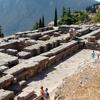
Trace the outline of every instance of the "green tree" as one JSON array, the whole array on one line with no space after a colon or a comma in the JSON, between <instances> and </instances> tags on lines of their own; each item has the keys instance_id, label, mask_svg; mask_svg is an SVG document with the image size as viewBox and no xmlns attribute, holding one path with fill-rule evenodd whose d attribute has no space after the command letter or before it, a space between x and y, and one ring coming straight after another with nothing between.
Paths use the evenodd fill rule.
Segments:
<instances>
[{"instance_id":1,"label":"green tree","mask_svg":"<svg viewBox=\"0 0 100 100\"><path fill-rule=\"evenodd\" d=\"M42 15L42 27L45 27L44 15L43 17Z\"/></svg>"},{"instance_id":2,"label":"green tree","mask_svg":"<svg viewBox=\"0 0 100 100\"><path fill-rule=\"evenodd\" d=\"M32 30L35 30L39 28L39 23L37 22L33 25Z\"/></svg>"},{"instance_id":3,"label":"green tree","mask_svg":"<svg viewBox=\"0 0 100 100\"><path fill-rule=\"evenodd\" d=\"M40 17L39 22L39 28L43 27L42 26L42 21Z\"/></svg>"},{"instance_id":4,"label":"green tree","mask_svg":"<svg viewBox=\"0 0 100 100\"><path fill-rule=\"evenodd\" d=\"M100 11L99 9L96 13L95 17L94 18L95 23L96 22L100 22Z\"/></svg>"},{"instance_id":5,"label":"green tree","mask_svg":"<svg viewBox=\"0 0 100 100\"><path fill-rule=\"evenodd\" d=\"M63 7L63 13L62 17L64 17L66 13L66 9L67 8Z\"/></svg>"},{"instance_id":6,"label":"green tree","mask_svg":"<svg viewBox=\"0 0 100 100\"><path fill-rule=\"evenodd\" d=\"M57 26L57 8L55 8L55 12L54 21L54 26Z\"/></svg>"},{"instance_id":7,"label":"green tree","mask_svg":"<svg viewBox=\"0 0 100 100\"><path fill-rule=\"evenodd\" d=\"M78 18L79 22L86 22L90 20L88 14L84 11L80 11L79 14L79 20Z\"/></svg>"},{"instance_id":8,"label":"green tree","mask_svg":"<svg viewBox=\"0 0 100 100\"><path fill-rule=\"evenodd\" d=\"M4 35L2 32L2 26L0 24L0 36L1 38L5 36Z\"/></svg>"},{"instance_id":9,"label":"green tree","mask_svg":"<svg viewBox=\"0 0 100 100\"><path fill-rule=\"evenodd\" d=\"M63 13L59 21L60 26L62 24L68 24L69 25L74 23L75 19L73 15L72 16L71 11L69 7L67 10L64 8L63 9Z\"/></svg>"}]
</instances>

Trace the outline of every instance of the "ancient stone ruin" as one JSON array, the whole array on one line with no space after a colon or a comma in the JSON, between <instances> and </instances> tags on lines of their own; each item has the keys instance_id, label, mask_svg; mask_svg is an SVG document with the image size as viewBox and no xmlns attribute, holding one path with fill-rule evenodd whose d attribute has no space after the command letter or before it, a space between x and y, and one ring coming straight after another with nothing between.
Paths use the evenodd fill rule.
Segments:
<instances>
[{"instance_id":1,"label":"ancient stone ruin","mask_svg":"<svg viewBox=\"0 0 100 100\"><path fill-rule=\"evenodd\" d=\"M34 100L38 100L38 98L35 93L35 90L29 86L27 85L27 81L31 78L37 75L42 71L47 68L49 68L54 65L64 61L66 59L72 56L83 49L89 49L96 50L100 51L100 26L92 25L80 25L82 26L74 25L61 25L63 26L55 27L48 27L42 28L38 30L33 31L19 32L14 35L6 37L5 37L2 39L0 39L0 100L30 100L31 97L34 96ZM70 29L74 29L73 31Z\"/></svg>"}]
</instances>

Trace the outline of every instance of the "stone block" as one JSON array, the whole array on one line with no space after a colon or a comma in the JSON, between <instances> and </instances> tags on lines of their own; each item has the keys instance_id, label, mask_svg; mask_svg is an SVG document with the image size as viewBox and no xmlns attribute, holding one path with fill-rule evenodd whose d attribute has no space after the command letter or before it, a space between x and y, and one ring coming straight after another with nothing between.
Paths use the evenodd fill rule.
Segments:
<instances>
[{"instance_id":1,"label":"stone block","mask_svg":"<svg viewBox=\"0 0 100 100\"><path fill-rule=\"evenodd\" d=\"M33 88L31 87L25 87L27 88L23 89L21 93L17 96L17 100L29 100L29 98L31 98L35 93Z\"/></svg>"},{"instance_id":2,"label":"stone block","mask_svg":"<svg viewBox=\"0 0 100 100\"><path fill-rule=\"evenodd\" d=\"M26 46L30 46L36 44L36 40L30 40L32 39L28 40L25 41L26 45Z\"/></svg>"},{"instance_id":3,"label":"stone block","mask_svg":"<svg viewBox=\"0 0 100 100\"><path fill-rule=\"evenodd\" d=\"M29 52L22 51L17 54L18 58L23 59L27 59L31 57L31 53Z\"/></svg>"},{"instance_id":4,"label":"stone block","mask_svg":"<svg viewBox=\"0 0 100 100\"><path fill-rule=\"evenodd\" d=\"M26 35L28 37L32 39L37 39L41 37L42 36L41 33L30 33Z\"/></svg>"},{"instance_id":5,"label":"stone block","mask_svg":"<svg viewBox=\"0 0 100 100\"><path fill-rule=\"evenodd\" d=\"M0 53L0 66L5 65L10 67L11 66L18 64L18 58L14 56L9 55L4 53Z\"/></svg>"},{"instance_id":6,"label":"stone block","mask_svg":"<svg viewBox=\"0 0 100 100\"><path fill-rule=\"evenodd\" d=\"M50 36L49 35L45 35L39 38L39 40L41 40L45 41L50 39Z\"/></svg>"},{"instance_id":7,"label":"stone block","mask_svg":"<svg viewBox=\"0 0 100 100\"><path fill-rule=\"evenodd\" d=\"M32 55L34 56L40 54L40 45L38 44L34 44L36 45L29 46L25 48L24 47L24 51L31 52Z\"/></svg>"},{"instance_id":8,"label":"stone block","mask_svg":"<svg viewBox=\"0 0 100 100\"><path fill-rule=\"evenodd\" d=\"M0 88L4 88L9 86L10 85L11 85L14 80L14 76L12 75L6 75L0 78Z\"/></svg>"},{"instance_id":9,"label":"stone block","mask_svg":"<svg viewBox=\"0 0 100 100\"><path fill-rule=\"evenodd\" d=\"M17 56L15 55L19 52L17 50L11 49L7 49L6 52L7 53L10 55Z\"/></svg>"},{"instance_id":10,"label":"stone block","mask_svg":"<svg viewBox=\"0 0 100 100\"><path fill-rule=\"evenodd\" d=\"M2 74L5 70L10 69L6 66L0 66L0 71Z\"/></svg>"},{"instance_id":11,"label":"stone block","mask_svg":"<svg viewBox=\"0 0 100 100\"><path fill-rule=\"evenodd\" d=\"M6 90L2 89L0 91L0 100L13 100L14 98L14 93L11 91Z\"/></svg>"},{"instance_id":12,"label":"stone block","mask_svg":"<svg viewBox=\"0 0 100 100\"><path fill-rule=\"evenodd\" d=\"M0 52L5 53L6 50L4 49L0 49Z\"/></svg>"},{"instance_id":13,"label":"stone block","mask_svg":"<svg viewBox=\"0 0 100 100\"><path fill-rule=\"evenodd\" d=\"M54 37L56 37L60 36L60 33L58 32L54 32Z\"/></svg>"},{"instance_id":14,"label":"stone block","mask_svg":"<svg viewBox=\"0 0 100 100\"><path fill-rule=\"evenodd\" d=\"M92 42L96 43L96 39L95 36L92 36L88 38L88 42Z\"/></svg>"}]
</instances>

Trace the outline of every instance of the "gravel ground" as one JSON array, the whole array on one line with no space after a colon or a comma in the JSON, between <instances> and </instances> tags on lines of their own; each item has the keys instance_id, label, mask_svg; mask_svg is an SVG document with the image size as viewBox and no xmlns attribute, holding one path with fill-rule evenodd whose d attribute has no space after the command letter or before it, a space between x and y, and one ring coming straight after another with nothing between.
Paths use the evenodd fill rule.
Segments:
<instances>
[{"instance_id":1,"label":"gravel ground","mask_svg":"<svg viewBox=\"0 0 100 100\"><path fill-rule=\"evenodd\" d=\"M53 89L54 90L62 83L64 78L73 74L83 67L84 67L85 64L95 61L91 58L91 54L93 51L91 50L85 49L81 51L71 57L63 62L57 65L47 69L46 70L42 72L38 75L30 80L28 86L34 88L34 89L38 95L39 93L41 85L42 86L44 86L44 88L48 88L48 89L52 96L53 98L52 92L54 95L53 91L54 93ZM96 50L95 52L97 52Z\"/></svg>"}]
</instances>

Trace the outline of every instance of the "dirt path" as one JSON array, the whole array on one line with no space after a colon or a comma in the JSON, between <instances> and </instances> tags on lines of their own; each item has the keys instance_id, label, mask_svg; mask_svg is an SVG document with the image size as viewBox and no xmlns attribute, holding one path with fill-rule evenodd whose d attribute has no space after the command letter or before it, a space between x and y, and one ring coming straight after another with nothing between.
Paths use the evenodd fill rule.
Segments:
<instances>
[{"instance_id":1,"label":"dirt path","mask_svg":"<svg viewBox=\"0 0 100 100\"><path fill-rule=\"evenodd\" d=\"M71 57L58 65L55 66L47 69L39 74L39 75L30 80L29 84L27 85L29 86L33 88L34 88L35 92L36 90L38 95L39 93L40 87L43 86L45 87L43 88L48 88L50 93L61 84L63 79L67 76L71 75L77 71L79 70L77 69L83 68L81 67L85 65L84 64L90 63L90 62L94 60L91 58L91 56L92 50L85 50L87 49L83 50Z\"/></svg>"}]
</instances>

